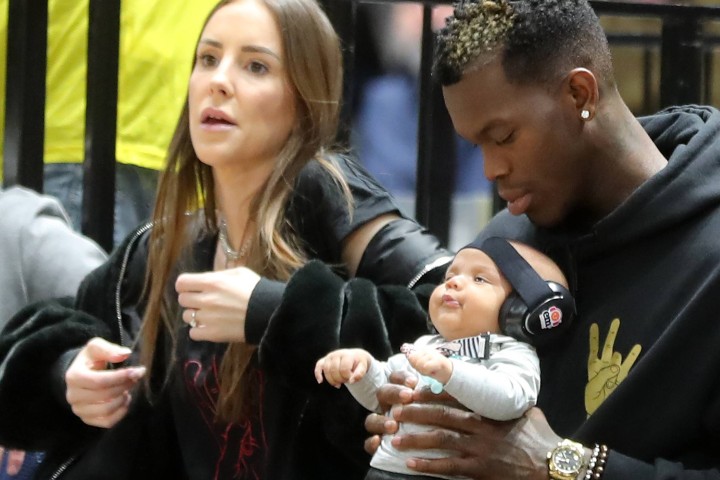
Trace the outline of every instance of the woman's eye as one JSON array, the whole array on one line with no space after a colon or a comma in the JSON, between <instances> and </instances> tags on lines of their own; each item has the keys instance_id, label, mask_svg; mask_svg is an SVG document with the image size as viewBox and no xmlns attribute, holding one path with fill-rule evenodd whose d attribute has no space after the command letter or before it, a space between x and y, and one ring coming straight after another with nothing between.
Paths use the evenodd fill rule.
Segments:
<instances>
[{"instance_id":1,"label":"woman's eye","mask_svg":"<svg viewBox=\"0 0 720 480\"><path fill-rule=\"evenodd\" d=\"M198 56L198 61L202 66L207 67L211 67L217 65L217 60L215 56L208 54L202 54Z\"/></svg>"},{"instance_id":2,"label":"woman's eye","mask_svg":"<svg viewBox=\"0 0 720 480\"><path fill-rule=\"evenodd\" d=\"M267 66L262 63L255 61L254 61L249 64L248 69L250 71L253 73L259 74L263 74L267 72L268 70Z\"/></svg>"}]
</instances>

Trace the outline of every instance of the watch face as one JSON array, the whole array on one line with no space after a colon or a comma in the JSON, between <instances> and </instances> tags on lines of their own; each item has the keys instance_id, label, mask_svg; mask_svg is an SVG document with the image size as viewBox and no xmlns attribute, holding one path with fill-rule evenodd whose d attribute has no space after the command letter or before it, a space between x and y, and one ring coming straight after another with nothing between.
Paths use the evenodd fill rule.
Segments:
<instances>
[{"instance_id":1,"label":"watch face","mask_svg":"<svg viewBox=\"0 0 720 480\"><path fill-rule=\"evenodd\" d=\"M555 466L560 472L567 473L576 473L581 465L582 459L578 452L568 449L561 449L554 451L553 460Z\"/></svg>"}]
</instances>

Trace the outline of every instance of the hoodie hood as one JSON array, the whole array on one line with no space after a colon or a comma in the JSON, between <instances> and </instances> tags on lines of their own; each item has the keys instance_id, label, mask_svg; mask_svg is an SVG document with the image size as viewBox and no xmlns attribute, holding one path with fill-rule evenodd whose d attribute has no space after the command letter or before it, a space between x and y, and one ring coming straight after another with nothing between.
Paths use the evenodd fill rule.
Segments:
<instances>
[{"instance_id":1,"label":"hoodie hood","mask_svg":"<svg viewBox=\"0 0 720 480\"><path fill-rule=\"evenodd\" d=\"M590 232L575 239L578 253L597 254L599 249L613 248L653 235L660 231L677 227L688 219L720 203L720 112L712 107L692 105L668 108L654 115L638 118L641 124L668 161L668 165L643 184L614 211L595 225ZM561 233L562 229L542 232L546 241L568 243L567 232Z\"/></svg>"}]
</instances>

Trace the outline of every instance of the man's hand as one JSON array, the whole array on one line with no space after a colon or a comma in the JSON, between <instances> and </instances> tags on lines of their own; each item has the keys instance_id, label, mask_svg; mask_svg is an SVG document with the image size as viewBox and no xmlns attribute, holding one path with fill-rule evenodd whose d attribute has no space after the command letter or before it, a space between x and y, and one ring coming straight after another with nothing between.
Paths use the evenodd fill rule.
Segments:
<instances>
[{"instance_id":1,"label":"man's hand","mask_svg":"<svg viewBox=\"0 0 720 480\"><path fill-rule=\"evenodd\" d=\"M419 473L429 473L489 480L525 480L530 479L547 480L546 453L555 446L560 439L551 429L541 411L533 407L521 419L505 422L493 421L467 411L443 405L410 404L392 408L392 417L397 422L410 422L438 427L429 432L395 436L392 443L397 449L440 449L452 451L449 457L431 460L418 458L408 459L407 466Z\"/></svg>"},{"instance_id":2,"label":"man's hand","mask_svg":"<svg viewBox=\"0 0 720 480\"><path fill-rule=\"evenodd\" d=\"M86 424L98 427L109 428L123 418L127 412L131 399L130 391L145 373L145 367L131 367L112 370L107 370L108 363L118 363L127 359L131 353L130 349L106 341L100 338L92 338L73 360L65 375L66 385L66 398L74 413Z\"/></svg>"},{"instance_id":3,"label":"man's hand","mask_svg":"<svg viewBox=\"0 0 720 480\"><path fill-rule=\"evenodd\" d=\"M418 380L416 377L405 371L400 371L391 373L388 384L381 386L376 395L380 405L380 409L384 412L388 411L393 404L406 404L412 402L414 396L413 392ZM381 436L385 434L393 434L397 432L398 428L397 422L385 415L372 413L366 417L365 424L366 430L373 435L365 440L364 447L369 454L374 454L380 444Z\"/></svg>"},{"instance_id":4,"label":"man's hand","mask_svg":"<svg viewBox=\"0 0 720 480\"><path fill-rule=\"evenodd\" d=\"M399 449L440 449L452 451L451 457L431 460L411 457L406 465L419 473L465 476L473 479L494 480L547 480L546 455L561 439L553 432L540 409L532 408L518 420L503 422L486 419L463 408L447 393L436 395L425 389L414 390L418 380L406 372L394 372L390 378L391 383L384 386L378 391L378 399L384 412L392 406L391 416L372 414L367 417L365 423L366 430L373 435L365 441L365 450L372 455L380 445L380 436L386 434L397 434L399 422L409 422L437 427L429 432L407 434L393 438L393 445Z\"/></svg>"}]
</instances>

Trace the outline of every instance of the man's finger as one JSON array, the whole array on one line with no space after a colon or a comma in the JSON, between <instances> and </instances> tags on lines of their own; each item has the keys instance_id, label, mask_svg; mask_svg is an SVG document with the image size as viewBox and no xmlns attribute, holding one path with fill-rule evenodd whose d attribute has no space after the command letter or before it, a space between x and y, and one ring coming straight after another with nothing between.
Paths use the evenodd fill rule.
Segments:
<instances>
[{"instance_id":1,"label":"man's finger","mask_svg":"<svg viewBox=\"0 0 720 480\"><path fill-rule=\"evenodd\" d=\"M377 398L382 411L387 411L392 405L399 404L407 404L413 400L413 390L406 386L391 384L387 384L379 387L377 394Z\"/></svg>"},{"instance_id":2,"label":"man's finger","mask_svg":"<svg viewBox=\"0 0 720 480\"><path fill-rule=\"evenodd\" d=\"M462 432L469 432L476 431L484 420L480 416L469 411L443 405L429 404L421 404L414 403L406 405L398 406L392 409L392 417L398 422L404 422L417 423Z\"/></svg>"},{"instance_id":3,"label":"man's finger","mask_svg":"<svg viewBox=\"0 0 720 480\"><path fill-rule=\"evenodd\" d=\"M411 389L416 387L418 381L418 377L409 372L404 370L399 370L391 373L389 377L389 382L398 385L402 385Z\"/></svg>"},{"instance_id":4,"label":"man's finger","mask_svg":"<svg viewBox=\"0 0 720 480\"><path fill-rule=\"evenodd\" d=\"M376 451L379 446L380 446L381 438L379 435L375 435L366 439L364 443L364 449L368 454L373 455Z\"/></svg>"},{"instance_id":5,"label":"man's finger","mask_svg":"<svg viewBox=\"0 0 720 480\"><path fill-rule=\"evenodd\" d=\"M398 429L398 423L384 415L372 413L366 417L364 425L368 432L375 435L392 434L396 433Z\"/></svg>"}]
</instances>

